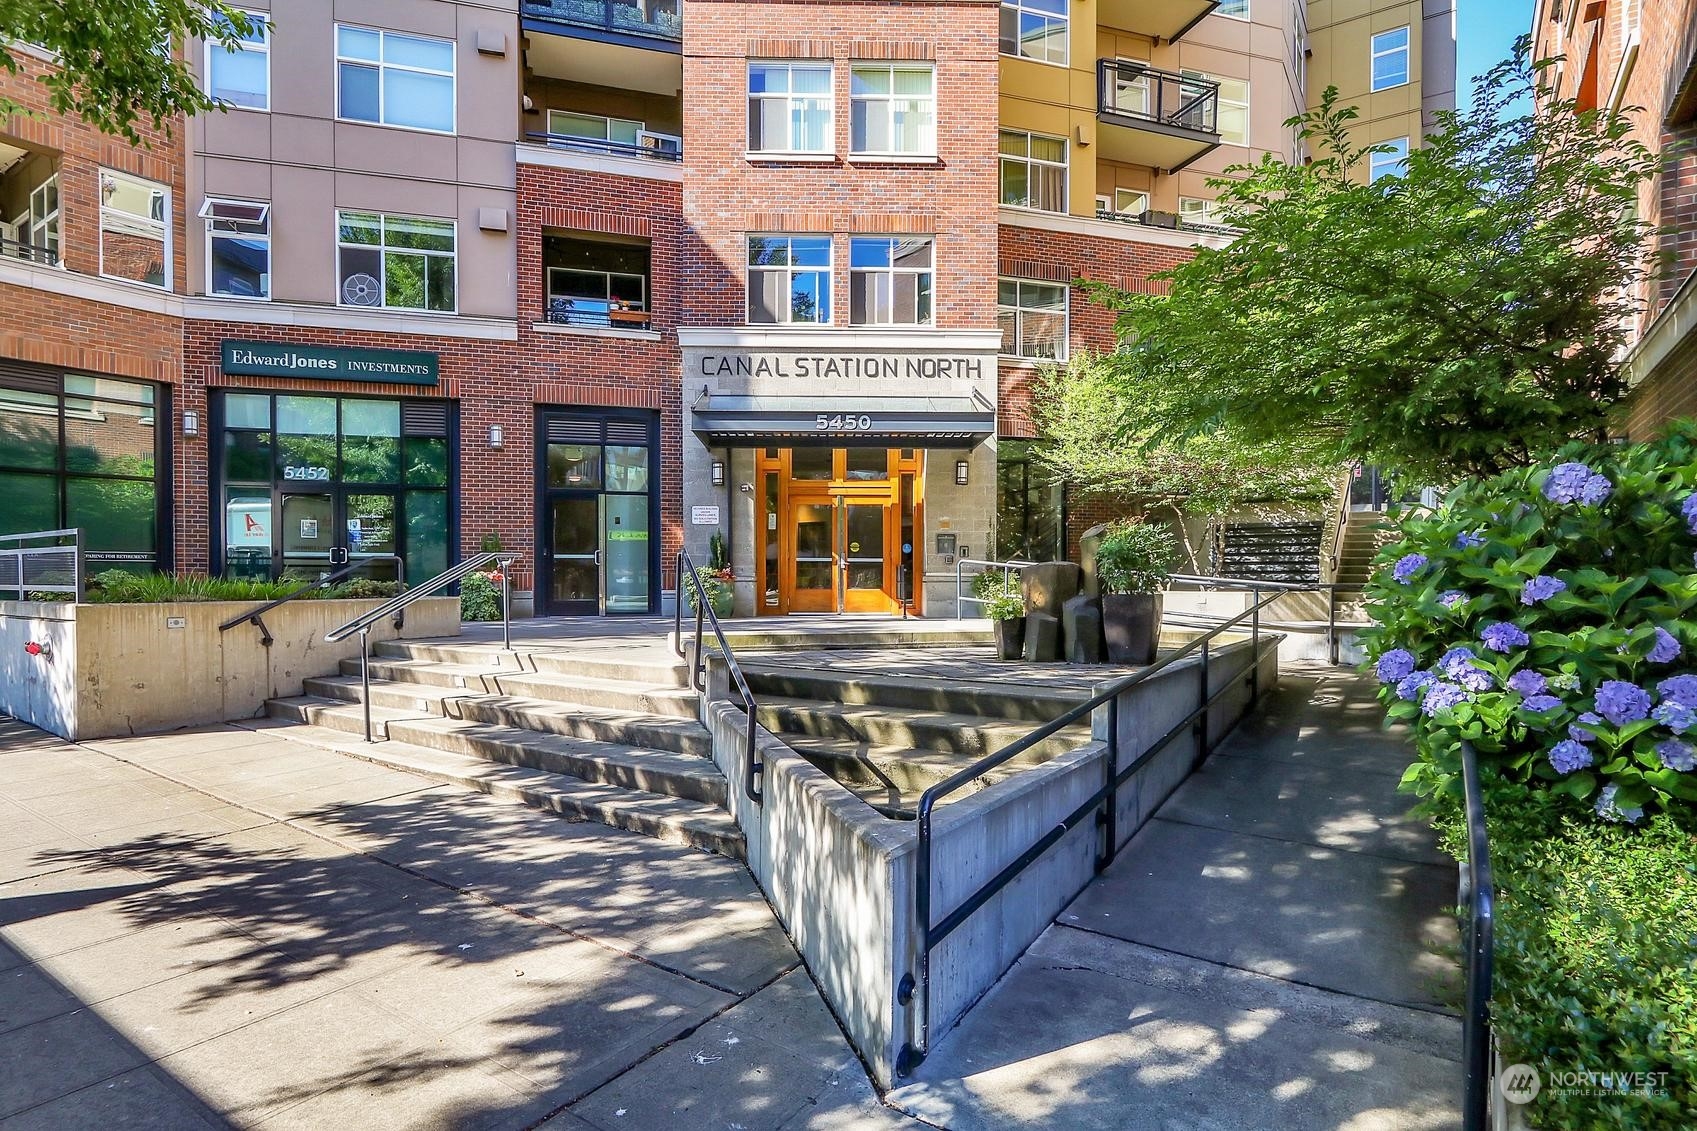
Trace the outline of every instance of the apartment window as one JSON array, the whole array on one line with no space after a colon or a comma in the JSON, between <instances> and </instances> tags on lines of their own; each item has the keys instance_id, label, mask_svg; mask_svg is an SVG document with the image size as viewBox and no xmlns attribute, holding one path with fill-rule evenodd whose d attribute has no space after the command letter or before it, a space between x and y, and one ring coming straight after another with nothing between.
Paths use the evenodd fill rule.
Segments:
<instances>
[{"instance_id":1,"label":"apartment window","mask_svg":"<svg viewBox=\"0 0 1697 1131\"><path fill-rule=\"evenodd\" d=\"M1371 40L1371 91L1377 91L1407 84L1410 80L1409 26L1405 26L1374 35Z\"/></svg>"},{"instance_id":2,"label":"apartment window","mask_svg":"<svg viewBox=\"0 0 1697 1131\"><path fill-rule=\"evenodd\" d=\"M455 130L455 49L454 42L357 27L336 25L338 101L339 118L399 127L451 133Z\"/></svg>"},{"instance_id":3,"label":"apartment window","mask_svg":"<svg viewBox=\"0 0 1697 1131\"><path fill-rule=\"evenodd\" d=\"M858 237L851 240L851 301L850 322L855 325L929 325L933 318L933 240L929 237Z\"/></svg>"},{"instance_id":4,"label":"apartment window","mask_svg":"<svg viewBox=\"0 0 1697 1131\"><path fill-rule=\"evenodd\" d=\"M752 63L748 71L749 108L748 149L756 153L828 153L832 151L832 72L829 64Z\"/></svg>"},{"instance_id":5,"label":"apartment window","mask_svg":"<svg viewBox=\"0 0 1697 1131\"><path fill-rule=\"evenodd\" d=\"M546 272L547 321L559 324L637 329L649 327L651 249L647 242L594 235L560 235L543 233L543 265Z\"/></svg>"},{"instance_id":6,"label":"apartment window","mask_svg":"<svg viewBox=\"0 0 1697 1131\"><path fill-rule=\"evenodd\" d=\"M1404 137L1381 143L1375 147L1382 151L1373 153L1370 158L1370 181L1375 182L1385 176L1402 177L1406 171L1406 162L1409 151L1409 138Z\"/></svg>"},{"instance_id":7,"label":"apartment window","mask_svg":"<svg viewBox=\"0 0 1697 1131\"><path fill-rule=\"evenodd\" d=\"M269 109L269 27L264 14L243 11L253 27L247 34L237 34L232 24L222 14L214 15L215 22L220 31L233 37L235 46L226 46L215 39L206 42L206 68L209 96L231 107L264 111Z\"/></svg>"},{"instance_id":8,"label":"apartment window","mask_svg":"<svg viewBox=\"0 0 1697 1131\"><path fill-rule=\"evenodd\" d=\"M1185 78L1218 84L1216 129L1224 143L1247 145L1249 136L1249 85L1246 80L1226 78L1186 69L1182 73ZM1187 100L1201 94L1205 88L1187 86L1183 92Z\"/></svg>"},{"instance_id":9,"label":"apartment window","mask_svg":"<svg viewBox=\"0 0 1697 1131\"><path fill-rule=\"evenodd\" d=\"M1215 10L1214 14L1227 17L1246 20L1250 18L1251 0L1223 0Z\"/></svg>"},{"instance_id":10,"label":"apartment window","mask_svg":"<svg viewBox=\"0 0 1697 1131\"><path fill-rule=\"evenodd\" d=\"M1222 223L1217 202L1210 199L1186 197L1180 197L1178 203L1178 214L1182 222L1194 224L1215 225Z\"/></svg>"},{"instance_id":11,"label":"apartment window","mask_svg":"<svg viewBox=\"0 0 1697 1131\"><path fill-rule=\"evenodd\" d=\"M913 155L929 156L936 154L934 68L927 66L879 65L857 64L851 70L851 151L858 154Z\"/></svg>"},{"instance_id":12,"label":"apartment window","mask_svg":"<svg viewBox=\"0 0 1697 1131\"><path fill-rule=\"evenodd\" d=\"M1002 333L1001 353L1011 356L1060 361L1066 358L1066 341L1068 289L1065 285L1004 278L998 281L998 324Z\"/></svg>"},{"instance_id":13,"label":"apartment window","mask_svg":"<svg viewBox=\"0 0 1697 1131\"><path fill-rule=\"evenodd\" d=\"M456 231L454 221L358 212L338 211L338 265L339 303L346 306L403 309L448 313L456 311Z\"/></svg>"},{"instance_id":14,"label":"apartment window","mask_svg":"<svg viewBox=\"0 0 1697 1131\"><path fill-rule=\"evenodd\" d=\"M17 228L19 238L33 249L38 249L49 253L48 263L58 263L60 247L60 204L58 184L58 175L54 174L32 191L29 196L27 216L21 217Z\"/></svg>"},{"instance_id":15,"label":"apartment window","mask_svg":"<svg viewBox=\"0 0 1697 1131\"><path fill-rule=\"evenodd\" d=\"M635 147L638 143L638 135L644 128L644 122L575 112L551 110L548 114L548 132L553 135L616 143Z\"/></svg>"},{"instance_id":16,"label":"apartment window","mask_svg":"<svg viewBox=\"0 0 1697 1131\"><path fill-rule=\"evenodd\" d=\"M1004 0L1000 12L1000 53L1063 65L1068 62L1068 6L1071 0Z\"/></svg>"},{"instance_id":17,"label":"apartment window","mask_svg":"<svg viewBox=\"0 0 1697 1131\"><path fill-rule=\"evenodd\" d=\"M750 236L748 242L748 319L751 324L830 324L831 240L828 236L773 236Z\"/></svg>"},{"instance_id":18,"label":"apartment window","mask_svg":"<svg viewBox=\"0 0 1697 1131\"><path fill-rule=\"evenodd\" d=\"M1066 212L1066 139L1004 129L1000 134L1000 162L1001 202L1006 205L1056 212Z\"/></svg>"},{"instance_id":19,"label":"apartment window","mask_svg":"<svg viewBox=\"0 0 1697 1131\"><path fill-rule=\"evenodd\" d=\"M257 202L208 197L199 214L206 222L208 255L207 290L210 295L269 299L270 258L269 235L269 204Z\"/></svg>"},{"instance_id":20,"label":"apartment window","mask_svg":"<svg viewBox=\"0 0 1697 1131\"><path fill-rule=\"evenodd\" d=\"M1116 188L1111 199L1111 209L1114 213L1124 215L1140 215L1150 209L1149 193L1143 191L1120 188ZM1100 202L1106 203L1108 198L1099 198Z\"/></svg>"},{"instance_id":21,"label":"apartment window","mask_svg":"<svg viewBox=\"0 0 1697 1131\"><path fill-rule=\"evenodd\" d=\"M165 288L170 287L170 190L166 186L118 172L101 170L100 269L102 275Z\"/></svg>"}]
</instances>

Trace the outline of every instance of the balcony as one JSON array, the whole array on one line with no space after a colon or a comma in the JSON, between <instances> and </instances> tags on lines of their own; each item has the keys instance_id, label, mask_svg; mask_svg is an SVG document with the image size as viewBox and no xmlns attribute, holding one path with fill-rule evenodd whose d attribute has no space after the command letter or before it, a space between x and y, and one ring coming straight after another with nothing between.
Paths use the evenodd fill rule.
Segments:
<instances>
[{"instance_id":1,"label":"balcony","mask_svg":"<svg viewBox=\"0 0 1697 1131\"><path fill-rule=\"evenodd\" d=\"M1103 25L1138 33L1169 42L1176 42L1205 17L1218 7L1219 0L1098 0L1098 22Z\"/></svg>"},{"instance_id":2,"label":"balcony","mask_svg":"<svg viewBox=\"0 0 1697 1131\"><path fill-rule=\"evenodd\" d=\"M675 52L681 52L682 28L681 0L522 0L520 10L526 31L543 31Z\"/></svg>"},{"instance_id":3,"label":"balcony","mask_svg":"<svg viewBox=\"0 0 1697 1131\"><path fill-rule=\"evenodd\" d=\"M682 162L681 140L673 136L640 131L636 143L551 132L527 132L524 139L531 144L594 154L675 163Z\"/></svg>"},{"instance_id":4,"label":"balcony","mask_svg":"<svg viewBox=\"0 0 1697 1131\"><path fill-rule=\"evenodd\" d=\"M1125 224L1212 236L1234 237L1240 234L1237 228L1222 224L1208 223L1185 219L1176 213L1150 210L1136 213L1115 211L1099 208L1096 212L1096 219Z\"/></svg>"},{"instance_id":5,"label":"balcony","mask_svg":"<svg viewBox=\"0 0 1697 1131\"><path fill-rule=\"evenodd\" d=\"M59 157L56 153L32 149L0 139L0 258L27 262L50 267L60 266L60 212L58 186Z\"/></svg>"},{"instance_id":6,"label":"balcony","mask_svg":"<svg viewBox=\"0 0 1697 1131\"><path fill-rule=\"evenodd\" d=\"M1217 83L1155 69L1139 63L1103 58L1098 64L1099 96L1098 108L1100 156L1113 161L1150 167L1168 173L1176 172L1217 147L1222 142L1218 131L1219 88Z\"/></svg>"},{"instance_id":7,"label":"balcony","mask_svg":"<svg viewBox=\"0 0 1697 1131\"><path fill-rule=\"evenodd\" d=\"M592 233L576 233L544 229L543 238L544 321L553 326L632 331L651 331L651 246L647 241Z\"/></svg>"}]
</instances>

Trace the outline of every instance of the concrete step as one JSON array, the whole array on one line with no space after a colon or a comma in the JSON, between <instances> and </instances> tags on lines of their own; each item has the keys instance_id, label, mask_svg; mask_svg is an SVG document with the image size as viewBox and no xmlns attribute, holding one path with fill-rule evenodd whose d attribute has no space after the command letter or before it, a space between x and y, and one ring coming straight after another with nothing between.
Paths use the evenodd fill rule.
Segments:
<instances>
[{"instance_id":1,"label":"concrete step","mask_svg":"<svg viewBox=\"0 0 1697 1131\"><path fill-rule=\"evenodd\" d=\"M595 679L634 682L645 686L681 688L687 686L688 666L664 647L632 649L628 656L613 648L600 652L580 648L562 649L519 646L509 653L496 644L448 641L384 641L373 644L373 655L386 659L422 661L504 671L550 672Z\"/></svg>"},{"instance_id":2,"label":"concrete step","mask_svg":"<svg viewBox=\"0 0 1697 1131\"><path fill-rule=\"evenodd\" d=\"M711 804L600 783L400 741L365 743L338 729L302 725L275 729L270 734L337 751L377 764L413 773L547 811L575 821L590 821L742 860L746 856L745 837L727 812Z\"/></svg>"},{"instance_id":3,"label":"concrete step","mask_svg":"<svg viewBox=\"0 0 1697 1131\"><path fill-rule=\"evenodd\" d=\"M993 642L993 630L984 622L913 621L908 624L857 625L851 616L830 625L828 633L823 633L817 623L785 626L781 618L773 618L772 627L749 628L734 626L725 630L726 642L741 659L745 652L794 648L902 647L986 644ZM685 627L688 634L693 634L693 623Z\"/></svg>"},{"instance_id":4,"label":"concrete step","mask_svg":"<svg viewBox=\"0 0 1697 1131\"><path fill-rule=\"evenodd\" d=\"M818 768L851 789L863 787L893 791L914 804L924 790L973 763L977 756L917 749L878 746L854 739L795 734L782 735L786 744ZM997 769L951 797L966 796L1005 777L1014 770ZM1009 766L1020 767L1041 763L1046 757L1035 754L1017 756Z\"/></svg>"},{"instance_id":5,"label":"concrete step","mask_svg":"<svg viewBox=\"0 0 1697 1131\"><path fill-rule=\"evenodd\" d=\"M363 735L363 713L359 706L342 699L310 695L274 698L267 701L267 713L269 717L354 735ZM374 704L370 712L373 739L387 739L387 725L392 721L423 718L428 712L379 706Z\"/></svg>"},{"instance_id":6,"label":"concrete step","mask_svg":"<svg viewBox=\"0 0 1697 1131\"><path fill-rule=\"evenodd\" d=\"M481 694L514 695L626 713L699 719L699 695L692 690L671 686L649 686L617 680L441 663L425 660L380 659L369 664L372 681L439 687ZM360 661L350 658L341 662L343 675L358 678Z\"/></svg>"},{"instance_id":7,"label":"concrete step","mask_svg":"<svg viewBox=\"0 0 1697 1131\"><path fill-rule=\"evenodd\" d=\"M1085 698L1079 694L1039 687L968 683L910 676L837 675L828 671L771 666L766 658L743 664L744 673L757 697L769 696L875 706L914 711L926 711L1020 721L1035 725L1060 716Z\"/></svg>"},{"instance_id":8,"label":"concrete step","mask_svg":"<svg viewBox=\"0 0 1697 1131\"><path fill-rule=\"evenodd\" d=\"M759 721L770 731L785 741L793 735L848 739L889 748L917 749L979 757L995 752L1028 735L1034 724L969 715L934 712L914 712L874 706L820 702L813 700L767 697L760 699ZM1052 757L1089 741L1089 728L1081 725L1065 728L1033 748L1038 757Z\"/></svg>"}]
</instances>

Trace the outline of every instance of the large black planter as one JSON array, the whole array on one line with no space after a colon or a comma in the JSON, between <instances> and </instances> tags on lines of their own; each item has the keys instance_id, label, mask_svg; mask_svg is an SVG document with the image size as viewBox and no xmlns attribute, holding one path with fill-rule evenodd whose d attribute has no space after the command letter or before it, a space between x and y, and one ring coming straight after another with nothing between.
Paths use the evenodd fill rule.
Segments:
<instances>
[{"instance_id":1,"label":"large black planter","mask_svg":"<svg viewBox=\"0 0 1697 1131\"><path fill-rule=\"evenodd\" d=\"M1103 594L1101 598L1103 627L1108 662L1116 664L1148 665L1154 662L1158 646L1163 608L1162 593L1148 594Z\"/></svg>"},{"instance_id":2,"label":"large black planter","mask_svg":"<svg viewBox=\"0 0 1697 1131\"><path fill-rule=\"evenodd\" d=\"M995 637L999 658L1003 660L1014 660L1022 658L1025 632L1025 621L1022 617L994 621Z\"/></svg>"}]
</instances>

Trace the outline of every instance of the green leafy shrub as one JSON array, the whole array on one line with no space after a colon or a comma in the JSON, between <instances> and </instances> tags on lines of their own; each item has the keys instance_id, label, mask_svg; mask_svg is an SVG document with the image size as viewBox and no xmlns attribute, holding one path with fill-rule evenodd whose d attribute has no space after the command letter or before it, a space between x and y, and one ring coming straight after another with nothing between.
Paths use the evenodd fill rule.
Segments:
<instances>
[{"instance_id":1,"label":"green leafy shrub","mask_svg":"<svg viewBox=\"0 0 1697 1131\"><path fill-rule=\"evenodd\" d=\"M1690 811L1655 813L1635 828L1595 821L1564 796L1501 781L1487 791L1491 855L1497 882L1492 1020L1506 1063L1527 1063L1541 1071L1544 1087L1525 1113L1538 1131L1594 1131L1601 1128L1687 1129L1697 1105L1697 868L1697 825ZM1465 853L1465 825L1458 805L1445 798L1438 823L1446 847L1460 859ZM1637 1090L1579 1082L1565 1086L1558 1073L1658 1074Z\"/></svg>"},{"instance_id":2,"label":"green leafy shrub","mask_svg":"<svg viewBox=\"0 0 1697 1131\"><path fill-rule=\"evenodd\" d=\"M1116 594L1155 593L1165 588L1172 564L1177 556L1177 545L1169 527L1136 519L1131 519L1115 524L1102 539L1097 548L1097 574L1103 592Z\"/></svg>"},{"instance_id":3,"label":"green leafy shrub","mask_svg":"<svg viewBox=\"0 0 1697 1131\"><path fill-rule=\"evenodd\" d=\"M101 572L88 580L87 599L90 603L158 603L236 601L264 602L287 596L301 588L303 579L263 580L210 577L156 573L141 574L116 569ZM300 594L299 599L344 599L390 597L400 592L397 582L354 578L328 587L316 587Z\"/></svg>"},{"instance_id":4,"label":"green leafy shrub","mask_svg":"<svg viewBox=\"0 0 1697 1131\"><path fill-rule=\"evenodd\" d=\"M473 571L461 581L461 620L466 622L499 620L501 616L500 591L497 582L488 574Z\"/></svg>"},{"instance_id":5,"label":"green leafy shrub","mask_svg":"<svg viewBox=\"0 0 1697 1131\"><path fill-rule=\"evenodd\" d=\"M1420 756L1403 780L1420 793L1458 792L1458 743L1467 739L1480 751L1482 765L1509 780L1548 787L1588 802L1606 819L1638 820L1645 807L1697 802L1697 623L1692 620L1697 603L1697 427L1686 422L1655 442L1626 446L1571 445L1545 464L1461 484L1432 513L1408 513L1400 520L1401 540L1384 549L1366 597L1377 628L1365 633L1390 718L1412 722Z\"/></svg>"},{"instance_id":6,"label":"green leafy shrub","mask_svg":"<svg viewBox=\"0 0 1697 1131\"><path fill-rule=\"evenodd\" d=\"M989 598L983 608L985 617L994 621L1011 620L1024 616L1026 611L1023 597L1017 592L1003 592Z\"/></svg>"},{"instance_id":7,"label":"green leafy shrub","mask_svg":"<svg viewBox=\"0 0 1697 1131\"><path fill-rule=\"evenodd\" d=\"M355 577L330 587L323 593L323 597L346 599L387 598L398 595L400 588L398 582Z\"/></svg>"},{"instance_id":8,"label":"green leafy shrub","mask_svg":"<svg viewBox=\"0 0 1697 1131\"><path fill-rule=\"evenodd\" d=\"M971 591L973 596L986 602L1007 594L1018 596L1023 592L1020 574L1017 570L1005 573L1000 569L990 569L975 575L971 582Z\"/></svg>"}]
</instances>

